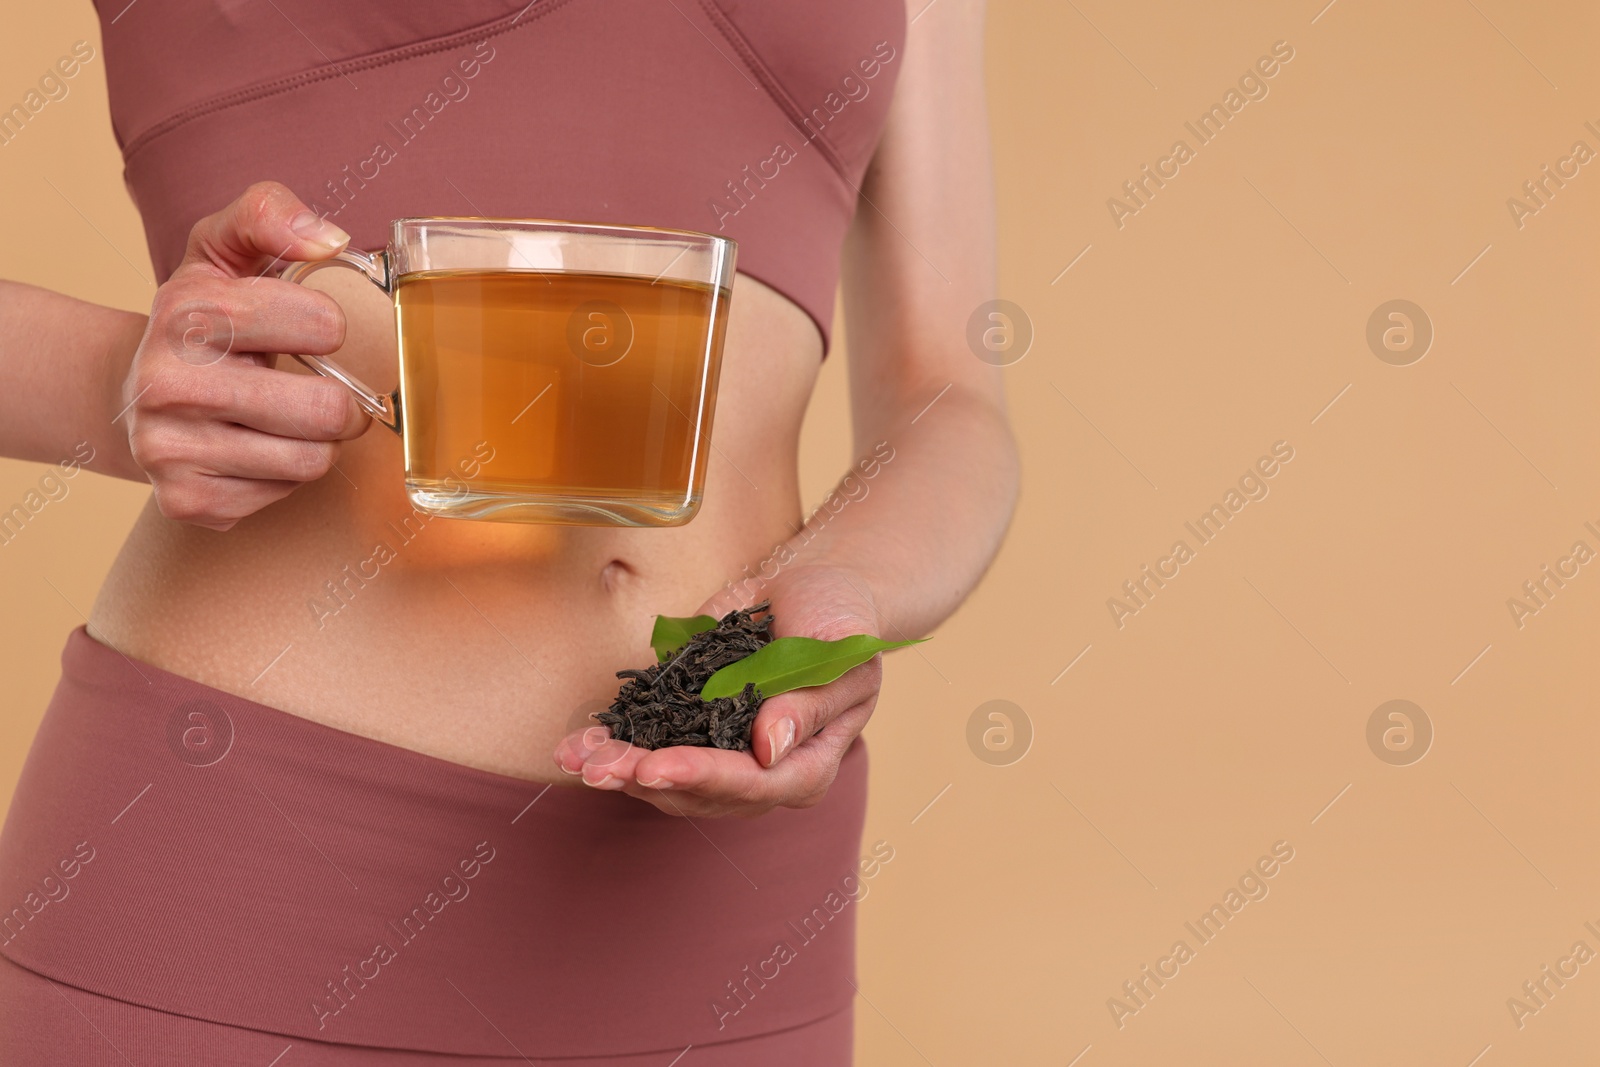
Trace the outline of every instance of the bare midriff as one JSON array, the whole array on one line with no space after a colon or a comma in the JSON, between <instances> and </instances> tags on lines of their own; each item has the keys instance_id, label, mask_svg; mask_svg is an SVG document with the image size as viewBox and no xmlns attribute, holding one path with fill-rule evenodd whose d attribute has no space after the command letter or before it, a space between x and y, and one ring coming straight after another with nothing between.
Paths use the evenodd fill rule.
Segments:
<instances>
[{"instance_id":1,"label":"bare midriff","mask_svg":"<svg viewBox=\"0 0 1600 1067\"><path fill-rule=\"evenodd\" d=\"M344 445L334 471L221 533L170 521L147 502L104 584L89 621L90 634L134 659L332 727L489 771L533 780L572 782L551 761L554 745L615 696L618 669L646 665L654 614L687 615L796 531L801 515L797 475L798 432L820 363L821 341L814 323L795 304L743 274L734 286L703 506L691 523L675 529L642 529L519 524L420 517L405 498L401 440L380 425ZM397 372L392 306L387 297L354 275L323 270L307 284L331 292L347 311L347 341L336 360L376 387L391 388ZM287 357L279 366L304 373Z\"/></svg>"}]
</instances>

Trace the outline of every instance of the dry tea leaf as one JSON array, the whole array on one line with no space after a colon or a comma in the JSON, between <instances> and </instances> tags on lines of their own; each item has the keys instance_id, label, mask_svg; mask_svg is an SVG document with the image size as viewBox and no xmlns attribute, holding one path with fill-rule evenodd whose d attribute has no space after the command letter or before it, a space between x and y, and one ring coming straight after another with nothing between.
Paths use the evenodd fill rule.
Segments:
<instances>
[{"instance_id":1,"label":"dry tea leaf","mask_svg":"<svg viewBox=\"0 0 1600 1067\"><path fill-rule=\"evenodd\" d=\"M719 700L702 700L700 689L717 670L752 653L770 641L771 616L765 614L766 602L752 608L728 613L711 627L694 634L665 660L644 669L618 671L618 677L625 680L610 708L594 717L609 729L612 737L648 749L678 745L748 750L751 726L762 700L751 686Z\"/></svg>"},{"instance_id":2,"label":"dry tea leaf","mask_svg":"<svg viewBox=\"0 0 1600 1067\"><path fill-rule=\"evenodd\" d=\"M889 642L867 635L856 635L832 642L802 637L771 638L772 619L765 602L748 609L733 611L718 620L706 615L688 618L657 616L651 642L659 661L646 669L618 671L624 681L612 706L594 717L617 739L648 749L679 745L749 750L751 727L764 698L795 689L826 684L880 652L919 642Z\"/></svg>"}]
</instances>

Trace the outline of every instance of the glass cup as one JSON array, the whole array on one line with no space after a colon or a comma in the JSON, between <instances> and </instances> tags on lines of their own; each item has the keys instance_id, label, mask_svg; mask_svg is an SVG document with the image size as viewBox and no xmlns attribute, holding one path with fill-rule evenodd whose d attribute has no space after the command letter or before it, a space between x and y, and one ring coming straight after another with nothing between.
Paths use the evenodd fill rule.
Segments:
<instances>
[{"instance_id":1,"label":"glass cup","mask_svg":"<svg viewBox=\"0 0 1600 1067\"><path fill-rule=\"evenodd\" d=\"M457 518L607 526L679 526L693 518L701 502L736 253L734 241L689 231L556 221L437 217L396 219L387 248L375 254L348 249L327 260L290 264L279 276L297 282L322 267L338 265L358 270L393 299L397 324L400 384L392 394L380 394L325 357L295 355L302 363L349 388L366 412L403 438L407 497L420 511Z\"/></svg>"}]
</instances>

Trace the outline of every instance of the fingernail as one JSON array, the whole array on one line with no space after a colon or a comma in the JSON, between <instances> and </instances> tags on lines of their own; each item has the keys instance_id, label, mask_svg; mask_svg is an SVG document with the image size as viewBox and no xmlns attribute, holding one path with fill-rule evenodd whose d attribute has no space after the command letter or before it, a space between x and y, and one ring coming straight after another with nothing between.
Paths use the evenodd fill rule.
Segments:
<instances>
[{"instance_id":1,"label":"fingernail","mask_svg":"<svg viewBox=\"0 0 1600 1067\"><path fill-rule=\"evenodd\" d=\"M290 229L299 236L335 250L345 246L350 241L350 235L332 223L308 210L295 216L290 222Z\"/></svg>"},{"instance_id":2,"label":"fingernail","mask_svg":"<svg viewBox=\"0 0 1600 1067\"><path fill-rule=\"evenodd\" d=\"M796 734L796 726L793 720L789 718L783 718L768 728L769 744L772 754L768 767L779 761L793 746Z\"/></svg>"},{"instance_id":3,"label":"fingernail","mask_svg":"<svg viewBox=\"0 0 1600 1067\"><path fill-rule=\"evenodd\" d=\"M648 788L661 789L669 789L674 788L674 783L664 778L658 778L650 781L641 781L637 784Z\"/></svg>"},{"instance_id":4,"label":"fingernail","mask_svg":"<svg viewBox=\"0 0 1600 1067\"><path fill-rule=\"evenodd\" d=\"M621 778L612 775L608 775L598 783L587 783L595 788L605 790L619 790L624 788L625 783Z\"/></svg>"}]
</instances>

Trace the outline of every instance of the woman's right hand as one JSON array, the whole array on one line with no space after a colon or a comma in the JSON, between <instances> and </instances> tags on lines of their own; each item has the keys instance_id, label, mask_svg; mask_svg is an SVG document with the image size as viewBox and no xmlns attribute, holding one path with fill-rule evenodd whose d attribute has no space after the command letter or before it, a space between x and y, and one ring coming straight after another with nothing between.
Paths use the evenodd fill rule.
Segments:
<instances>
[{"instance_id":1,"label":"woman's right hand","mask_svg":"<svg viewBox=\"0 0 1600 1067\"><path fill-rule=\"evenodd\" d=\"M221 531L329 471L338 455L339 442L359 437L371 422L348 391L332 380L275 369L275 353L330 355L344 343L345 316L331 296L266 275L287 260L325 260L346 246L349 235L317 216L281 183L252 184L234 203L194 225L182 263L157 292L145 333L135 354L121 394L131 454L153 486L156 504L165 517Z\"/></svg>"}]
</instances>

